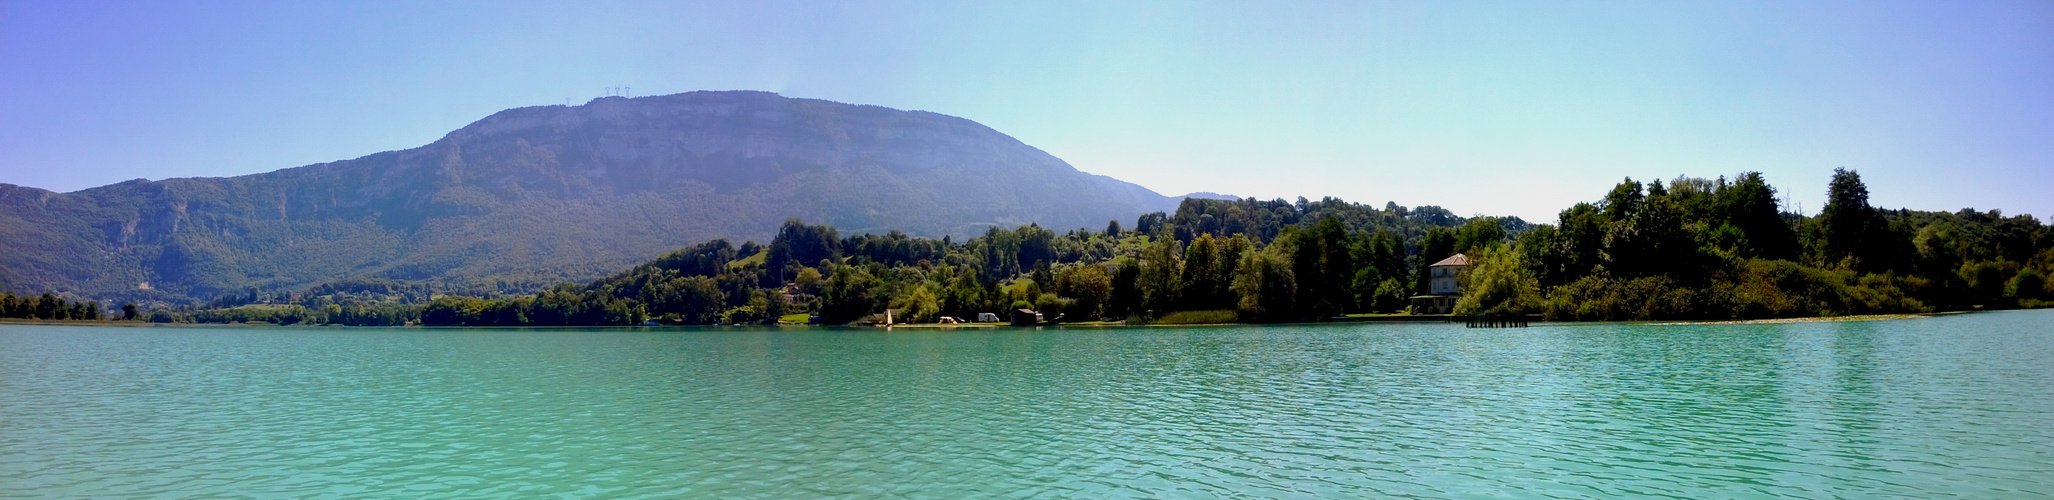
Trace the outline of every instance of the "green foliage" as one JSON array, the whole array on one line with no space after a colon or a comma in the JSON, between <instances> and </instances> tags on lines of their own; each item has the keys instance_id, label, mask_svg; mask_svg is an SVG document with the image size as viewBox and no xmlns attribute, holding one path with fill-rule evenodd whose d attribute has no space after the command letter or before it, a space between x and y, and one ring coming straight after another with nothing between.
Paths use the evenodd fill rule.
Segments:
<instances>
[{"instance_id":1,"label":"green foliage","mask_svg":"<svg viewBox=\"0 0 2054 500\"><path fill-rule=\"evenodd\" d=\"M1609 220L1625 220L1631 217L1638 211L1645 196L1642 191L1643 185L1628 177L1606 194L1599 205L1605 218Z\"/></svg>"},{"instance_id":2,"label":"green foliage","mask_svg":"<svg viewBox=\"0 0 2054 500\"><path fill-rule=\"evenodd\" d=\"M1143 312L1144 295L1140 287L1140 277L1142 273L1142 266L1138 259L1128 256L1119 256L1112 261L1113 271L1111 278L1112 290L1109 300L1106 305L1104 316L1123 318L1137 315Z\"/></svg>"},{"instance_id":3,"label":"green foliage","mask_svg":"<svg viewBox=\"0 0 2054 500\"><path fill-rule=\"evenodd\" d=\"M1076 300L1065 298L1053 293L1042 293L1036 297L1031 308L1044 314L1045 318L1052 320L1058 316L1065 315L1067 310ZM1066 318L1073 320L1084 319L1082 318Z\"/></svg>"},{"instance_id":4,"label":"green foliage","mask_svg":"<svg viewBox=\"0 0 2054 500\"><path fill-rule=\"evenodd\" d=\"M1349 236L1337 219L1322 219L1305 231L1287 231L1276 246L1287 250L1296 288L1294 292L1296 309L1289 314L1294 317L1330 317L1356 310L1352 279L1357 273Z\"/></svg>"},{"instance_id":5,"label":"green foliage","mask_svg":"<svg viewBox=\"0 0 2054 500\"><path fill-rule=\"evenodd\" d=\"M37 297L18 297L11 293L0 293L0 318L47 320L103 320L97 301L74 302L47 292Z\"/></svg>"},{"instance_id":6,"label":"green foliage","mask_svg":"<svg viewBox=\"0 0 2054 500\"><path fill-rule=\"evenodd\" d=\"M1239 311L1232 309L1224 310L1201 310L1172 312L1148 323L1151 324L1172 325L1217 324L1235 323L1241 320Z\"/></svg>"},{"instance_id":7,"label":"green foliage","mask_svg":"<svg viewBox=\"0 0 2054 500\"><path fill-rule=\"evenodd\" d=\"M1371 311L1382 313L1391 313L1404 308L1409 295L1410 287L1396 278L1388 278L1376 286L1368 299L1364 301L1366 308Z\"/></svg>"},{"instance_id":8,"label":"green foliage","mask_svg":"<svg viewBox=\"0 0 2054 500\"><path fill-rule=\"evenodd\" d=\"M1868 199L1869 193L1857 172L1841 168L1836 170L1829 185L1828 201L1817 221L1820 231L1816 244L1815 262L1825 266L1846 265L1862 272L1880 272L1909 269L1914 248L1907 242L1916 237L1918 230L1892 221L1882 212L1872 207Z\"/></svg>"},{"instance_id":9,"label":"green foliage","mask_svg":"<svg viewBox=\"0 0 2054 500\"><path fill-rule=\"evenodd\" d=\"M1509 237L1509 233L1498 218L1486 217L1481 217L1470 220L1455 230L1454 253L1466 253L1480 251L1486 247L1502 243Z\"/></svg>"},{"instance_id":10,"label":"green foliage","mask_svg":"<svg viewBox=\"0 0 2054 500\"><path fill-rule=\"evenodd\" d=\"M883 292L883 282L863 268L841 265L837 265L826 282L820 314L823 322L829 324L844 324L880 311L887 297Z\"/></svg>"},{"instance_id":11,"label":"green foliage","mask_svg":"<svg viewBox=\"0 0 2054 500\"><path fill-rule=\"evenodd\" d=\"M917 286L910 287L905 293L891 299L891 307L898 310L898 315L894 320L898 322L909 323L933 322L940 314L941 308L940 294L935 291L936 285L931 283L924 283Z\"/></svg>"},{"instance_id":12,"label":"green foliage","mask_svg":"<svg viewBox=\"0 0 2054 500\"><path fill-rule=\"evenodd\" d=\"M2027 268L2019 271L2006 285L2005 295L2018 299L2045 299L2050 295L2047 281L2035 269Z\"/></svg>"},{"instance_id":13,"label":"green foliage","mask_svg":"<svg viewBox=\"0 0 2054 500\"><path fill-rule=\"evenodd\" d=\"M2054 269L2054 237L2036 218L1970 210L1950 213L1868 209L1867 223L1852 225L1782 213L1759 174L1743 173L1732 180L1680 177L1665 183L1622 182L1597 203L1580 203L1559 213L1558 225L1531 226L1512 218L1457 218L1433 207L1370 207L1334 201L1187 200L1175 215L1152 214L1135 223L1136 231L1054 231L1031 224L1008 229L993 227L968 240L916 238L897 231L839 237L837 228L788 220L770 245L712 240L668 253L641 265L582 284L564 284L526 294L446 294L423 284L377 279L343 280L291 292L251 287L224 292L205 308L160 309L124 308L121 317L170 322L270 322L282 324L589 325L758 323L812 311L830 325L856 321L893 308L898 322L921 322L1027 308L1069 320L1216 318L1229 309L1237 321L1264 322L1316 320L1343 314L1405 310L1409 296L1425 288L1427 265L1462 250L1475 265L1464 275L1456 312L1467 314L1537 313L1563 320L1731 319L2045 306L2052 294L2045 276ZM98 303L50 294L26 299L0 293L0 316L61 319L102 317ZM1836 173L1836 214L1859 214L1868 202L1852 172ZM1860 252L1833 258L1826 240L1855 237Z\"/></svg>"},{"instance_id":14,"label":"green foliage","mask_svg":"<svg viewBox=\"0 0 2054 500\"><path fill-rule=\"evenodd\" d=\"M1142 309L1150 311L1167 312L1177 308L1180 261L1177 255L1179 249L1176 241L1168 238L1158 238L1147 245L1141 261L1140 273L1136 283L1141 295Z\"/></svg>"},{"instance_id":15,"label":"green foliage","mask_svg":"<svg viewBox=\"0 0 2054 500\"><path fill-rule=\"evenodd\" d=\"M1261 251L1249 252L1242 259L1232 286L1240 298L1237 307L1242 318L1252 321L1284 321L1296 318L1297 305L1295 293L1298 288L1289 256L1281 245L1274 245Z\"/></svg>"},{"instance_id":16,"label":"green foliage","mask_svg":"<svg viewBox=\"0 0 2054 500\"><path fill-rule=\"evenodd\" d=\"M1113 288L1111 275L1106 271L1107 265L1096 263L1079 263L1062 266L1058 274L1054 291L1058 296L1070 298L1074 301L1064 310L1072 319L1081 320L1104 317L1104 312L1111 299Z\"/></svg>"},{"instance_id":17,"label":"green foliage","mask_svg":"<svg viewBox=\"0 0 2054 500\"><path fill-rule=\"evenodd\" d=\"M1731 186L1726 186L1724 178L1720 178L1719 187L1712 193L1716 201L1714 217L1722 220L1720 228L1728 228L1735 237L1721 241L1723 247L1731 253L1742 257L1791 260L1799 257L1796 235L1784 218L1776 200L1776 190L1767 183L1758 172L1746 172L1739 175Z\"/></svg>"},{"instance_id":18,"label":"green foliage","mask_svg":"<svg viewBox=\"0 0 2054 500\"><path fill-rule=\"evenodd\" d=\"M1461 276L1463 294L1454 307L1453 313L1458 315L1523 314L1537 311L1542 303L1538 282L1531 274L1522 253L1507 246L1487 247L1476 255L1471 269Z\"/></svg>"},{"instance_id":19,"label":"green foliage","mask_svg":"<svg viewBox=\"0 0 2054 500\"><path fill-rule=\"evenodd\" d=\"M782 271L797 266L809 266L824 260L839 260L841 256L841 243L834 228L820 225L808 226L795 217L785 221L770 245L766 261L767 268Z\"/></svg>"},{"instance_id":20,"label":"green foliage","mask_svg":"<svg viewBox=\"0 0 2054 500\"><path fill-rule=\"evenodd\" d=\"M1606 237L1606 255L1608 268L1619 275L1631 277L1669 275L1692 281L1700 275L1699 245L1686 225L1681 208L1668 195L1651 197L1640 203L1640 207L1624 222L1613 224Z\"/></svg>"},{"instance_id":21,"label":"green foliage","mask_svg":"<svg viewBox=\"0 0 2054 500\"><path fill-rule=\"evenodd\" d=\"M1455 232L1445 228L1435 228L1428 231L1417 245L1419 252L1414 266L1415 293L1428 293L1431 279L1429 265L1447 258L1455 254Z\"/></svg>"}]
</instances>

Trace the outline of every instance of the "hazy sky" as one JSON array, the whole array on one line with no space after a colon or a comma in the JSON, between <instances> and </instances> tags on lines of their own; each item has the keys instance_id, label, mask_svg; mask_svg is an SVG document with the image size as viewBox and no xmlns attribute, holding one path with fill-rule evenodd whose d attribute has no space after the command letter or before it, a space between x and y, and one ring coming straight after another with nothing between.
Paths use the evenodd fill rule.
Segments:
<instances>
[{"instance_id":1,"label":"hazy sky","mask_svg":"<svg viewBox=\"0 0 2054 500\"><path fill-rule=\"evenodd\" d=\"M1438 204L1461 214L1511 214L1541 223L1574 202L1593 200L1623 177L1713 176L1757 169L1808 213L1816 213L1833 167L1861 171L1878 206L1926 209L2000 208L2009 213L2054 213L2054 2L1507 2L937 3L736 2L719 4L454 2L0 2L0 182L69 191L130 179L248 174L419 146L503 108L586 101L620 85L642 95L729 88L937 112L973 119L1063 158L1082 170L1128 180L1166 194L1211 191L1264 198L1333 196L1366 203Z\"/></svg>"}]
</instances>

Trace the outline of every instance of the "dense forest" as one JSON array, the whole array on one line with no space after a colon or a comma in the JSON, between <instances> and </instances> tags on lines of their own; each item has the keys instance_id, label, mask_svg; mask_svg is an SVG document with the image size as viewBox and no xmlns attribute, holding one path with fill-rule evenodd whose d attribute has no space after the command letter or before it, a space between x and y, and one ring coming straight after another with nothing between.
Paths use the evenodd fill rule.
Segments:
<instances>
[{"instance_id":1,"label":"dense forest","mask_svg":"<svg viewBox=\"0 0 2054 500\"><path fill-rule=\"evenodd\" d=\"M18 297L11 293L0 293L0 318L46 320L100 320L105 318L98 301L70 302L47 292L38 297ZM135 306L128 306L125 317L132 320L135 315Z\"/></svg>"},{"instance_id":2,"label":"dense forest","mask_svg":"<svg viewBox=\"0 0 2054 500\"><path fill-rule=\"evenodd\" d=\"M1824 212L1810 218L1782 210L1774 188L1755 173L1643 183L1628 178L1595 201L1564 209L1554 224L1530 224L1517 218L1459 217L1437 207L1368 206L1331 199L1317 201L1185 199L1176 212L1143 215L1131 228L1114 221L1103 229L993 228L967 240L913 238L901 233L842 235L833 227L788 220L768 245L715 240L686 248L603 279L514 296L443 296L406 283L373 280L336 283L270 297L255 289L224 297L204 308L146 314L155 321L474 326L776 323L806 318L829 324L869 321L889 309L897 322L927 322L1028 308L1065 322L1316 321L1351 314L1407 313L1428 285L1426 265L1461 252L1471 256L1456 314L1538 314L1550 320L1743 319L2047 306L2054 293L2044 277L2054 266L2054 242L2048 227L2029 215L2007 217L1996 211L1925 212L1874 208L1857 172L1836 169Z\"/></svg>"},{"instance_id":3,"label":"dense forest","mask_svg":"<svg viewBox=\"0 0 2054 500\"><path fill-rule=\"evenodd\" d=\"M2044 307L2051 294L2044 277L2054 267L2049 228L2030 215L2006 217L1997 211L1932 212L1876 209L1858 173L1838 168L1830 181L1827 205L1817 217L1801 217L1779 210L1774 189L1753 173L1715 180L1680 178L1664 183L1621 182L1595 204L1580 204L1562 212L1556 225L1538 227L1517 240L1475 249L1481 262L1468 275L1457 313L1540 313L1552 320L1681 319L1731 319L1966 310L1982 308Z\"/></svg>"}]
</instances>

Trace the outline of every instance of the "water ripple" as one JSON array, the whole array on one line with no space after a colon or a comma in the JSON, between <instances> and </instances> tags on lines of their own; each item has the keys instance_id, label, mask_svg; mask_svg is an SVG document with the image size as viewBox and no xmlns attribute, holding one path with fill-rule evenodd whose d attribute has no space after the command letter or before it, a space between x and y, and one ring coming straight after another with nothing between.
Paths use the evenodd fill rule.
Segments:
<instances>
[{"instance_id":1,"label":"water ripple","mask_svg":"<svg viewBox=\"0 0 2054 500\"><path fill-rule=\"evenodd\" d=\"M890 497L923 498L1512 496L1539 497L2054 497L2054 336L2044 328L2054 310L1869 323L1693 326L1584 325L1488 330L1432 325L1339 325L1165 329L1087 329L918 331L713 329L681 330L503 330L0 327L0 497L276 496L311 497Z\"/></svg>"}]
</instances>

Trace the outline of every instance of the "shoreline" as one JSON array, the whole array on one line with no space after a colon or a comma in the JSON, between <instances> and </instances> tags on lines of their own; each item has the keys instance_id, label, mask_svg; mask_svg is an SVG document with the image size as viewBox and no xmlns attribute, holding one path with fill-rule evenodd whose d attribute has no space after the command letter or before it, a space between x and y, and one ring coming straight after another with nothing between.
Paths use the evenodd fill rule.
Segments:
<instances>
[{"instance_id":1,"label":"shoreline","mask_svg":"<svg viewBox=\"0 0 2054 500\"><path fill-rule=\"evenodd\" d=\"M1120 322L1085 322L1015 327L1005 323L964 323L952 324L930 323L847 325L780 324L776 325L669 325L653 326L631 325L585 326L555 325L507 326L426 326L420 325L369 327L358 327L343 325L284 325L249 323L157 323L141 321L95 320L47 320L0 318L0 325L135 327L223 327L250 328L412 328L435 329L533 329L592 328L627 329L737 327L806 327L900 329L990 329L1056 327L1100 328L1138 328L1183 327L1390 323L1453 323L1460 317L1433 315L1411 315L1362 318L1337 318L1327 321L1272 323L1239 323L1128 324ZM1883 321L1921 319L1989 311L1946 311L1927 313L1885 314L1732 320L1624 321L1534 321L1535 326L1565 326L1583 324L1620 324L1658 326L1757 325Z\"/></svg>"},{"instance_id":2,"label":"shoreline","mask_svg":"<svg viewBox=\"0 0 2054 500\"><path fill-rule=\"evenodd\" d=\"M1940 316L1965 314L1984 311L1947 311L1928 313L1885 314L1783 318L1739 320L1670 321L1632 323L1650 326L1734 325L1797 324L1820 323L1880 321L1922 319Z\"/></svg>"}]
</instances>

